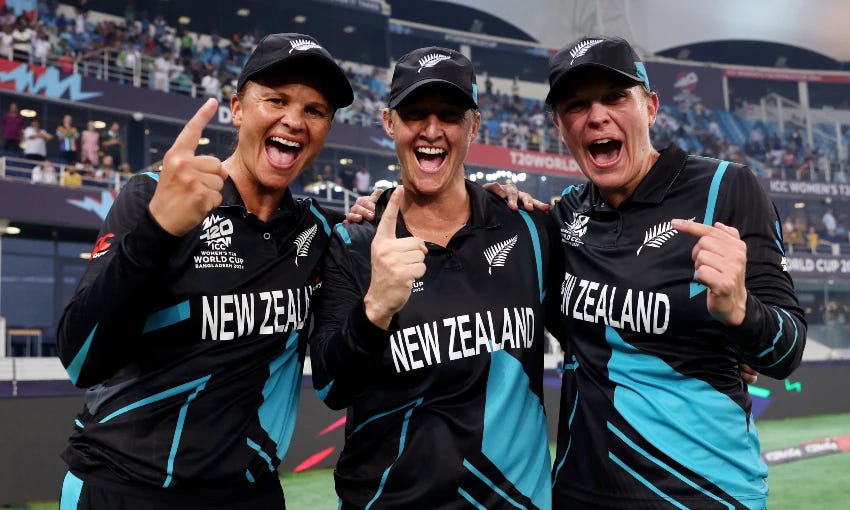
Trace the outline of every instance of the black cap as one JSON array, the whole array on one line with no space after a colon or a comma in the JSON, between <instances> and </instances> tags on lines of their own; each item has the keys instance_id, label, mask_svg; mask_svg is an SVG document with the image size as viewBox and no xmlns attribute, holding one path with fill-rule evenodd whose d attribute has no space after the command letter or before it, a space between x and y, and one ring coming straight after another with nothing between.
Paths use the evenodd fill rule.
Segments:
<instances>
[{"instance_id":1,"label":"black cap","mask_svg":"<svg viewBox=\"0 0 850 510\"><path fill-rule=\"evenodd\" d=\"M477 100L478 96L475 71L473 65L465 56L458 52L450 49L432 46L414 50L401 57L394 69L391 84L388 104L389 108L395 108L414 91L425 85L434 84L446 84L452 86L460 92L471 108L478 109Z\"/></svg>"},{"instance_id":2,"label":"black cap","mask_svg":"<svg viewBox=\"0 0 850 510\"><path fill-rule=\"evenodd\" d=\"M283 65L298 62L306 64L300 69L318 74L323 78L322 82L329 101L336 108L345 108L353 102L353 91L345 74L328 51L324 48L312 36L296 33L278 33L267 35L261 39L241 71L237 81L237 92L241 90L247 82Z\"/></svg>"},{"instance_id":3,"label":"black cap","mask_svg":"<svg viewBox=\"0 0 850 510\"><path fill-rule=\"evenodd\" d=\"M568 83L567 77L574 70L587 67L595 67L607 69L623 76L637 83L643 84L647 91L651 90L645 66L629 43L625 40L620 38L594 37L582 37L560 50L551 57L549 64L550 71L549 78L550 90L546 98L546 104L554 104L556 93Z\"/></svg>"}]
</instances>

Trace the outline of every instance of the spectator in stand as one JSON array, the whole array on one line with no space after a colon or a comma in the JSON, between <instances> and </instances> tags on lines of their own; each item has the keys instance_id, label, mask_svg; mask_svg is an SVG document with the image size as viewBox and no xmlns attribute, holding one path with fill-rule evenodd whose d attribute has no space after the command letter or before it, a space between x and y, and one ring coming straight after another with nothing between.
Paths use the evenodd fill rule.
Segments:
<instances>
[{"instance_id":1,"label":"spectator in stand","mask_svg":"<svg viewBox=\"0 0 850 510\"><path fill-rule=\"evenodd\" d=\"M219 99L221 98L221 81L218 75L218 71L214 68L212 64L208 63L205 67L206 72L201 80L201 86L204 96Z\"/></svg>"},{"instance_id":2,"label":"spectator in stand","mask_svg":"<svg viewBox=\"0 0 850 510\"><path fill-rule=\"evenodd\" d=\"M68 164L75 164L78 160L78 145L79 133L77 129L73 124L73 120L71 115L65 115L61 124L56 128L56 135L58 140L60 155Z\"/></svg>"},{"instance_id":3,"label":"spectator in stand","mask_svg":"<svg viewBox=\"0 0 850 510\"><path fill-rule=\"evenodd\" d=\"M86 129L81 136L81 155L80 160L83 162L89 162L95 167L99 165L100 133L94 126L94 122L88 120Z\"/></svg>"},{"instance_id":4,"label":"spectator in stand","mask_svg":"<svg viewBox=\"0 0 850 510\"><path fill-rule=\"evenodd\" d=\"M121 136L120 124L117 122L113 122L103 138L102 147L105 154L111 156L115 165L120 165L122 161L123 142Z\"/></svg>"},{"instance_id":5,"label":"spectator in stand","mask_svg":"<svg viewBox=\"0 0 850 510\"><path fill-rule=\"evenodd\" d=\"M4 142L4 149L8 151L20 152L21 148L20 146L22 133L24 127L25 121L24 117L20 114L17 103L12 102L9 106L9 111L4 114L2 118Z\"/></svg>"},{"instance_id":6,"label":"spectator in stand","mask_svg":"<svg viewBox=\"0 0 850 510\"><path fill-rule=\"evenodd\" d=\"M75 53L69 46L67 40L63 39L59 39L58 43L53 48L53 55L61 72L65 74L72 73L75 59Z\"/></svg>"},{"instance_id":7,"label":"spectator in stand","mask_svg":"<svg viewBox=\"0 0 850 510\"><path fill-rule=\"evenodd\" d=\"M61 176L60 183L62 186L69 187L80 187L82 184L82 176L75 165L68 164L65 169Z\"/></svg>"},{"instance_id":8,"label":"spectator in stand","mask_svg":"<svg viewBox=\"0 0 850 510\"><path fill-rule=\"evenodd\" d=\"M788 241L792 233L795 229L795 225L793 220L790 215L786 217L782 225L783 233L783 239Z\"/></svg>"},{"instance_id":9,"label":"spectator in stand","mask_svg":"<svg viewBox=\"0 0 850 510\"><path fill-rule=\"evenodd\" d=\"M354 177L355 191L361 195L369 195L371 192L371 178L370 174L368 170L365 166L361 166L358 170Z\"/></svg>"},{"instance_id":10,"label":"spectator in stand","mask_svg":"<svg viewBox=\"0 0 850 510\"><path fill-rule=\"evenodd\" d=\"M49 54L50 56L52 46L45 31L40 29L37 33L32 42L32 55L34 63L41 66L45 66L49 63L47 61Z\"/></svg>"},{"instance_id":11,"label":"spectator in stand","mask_svg":"<svg viewBox=\"0 0 850 510\"><path fill-rule=\"evenodd\" d=\"M827 236L829 239L833 239L836 235L837 223L832 208L827 208L824 214L821 219L823 225Z\"/></svg>"},{"instance_id":12,"label":"spectator in stand","mask_svg":"<svg viewBox=\"0 0 850 510\"><path fill-rule=\"evenodd\" d=\"M119 172L121 173L122 177L128 178L132 176L133 172L131 167L129 163L125 162L121 163L118 167Z\"/></svg>"},{"instance_id":13,"label":"spectator in stand","mask_svg":"<svg viewBox=\"0 0 850 510\"><path fill-rule=\"evenodd\" d=\"M793 148L787 147L782 157L781 176L782 179L785 180L789 178L789 176L794 176L797 168L797 159L796 154Z\"/></svg>"},{"instance_id":14,"label":"spectator in stand","mask_svg":"<svg viewBox=\"0 0 850 510\"><path fill-rule=\"evenodd\" d=\"M817 231L814 226L810 226L806 235L806 241L808 249L814 254L817 253L818 248L819 244L819 235Z\"/></svg>"},{"instance_id":15,"label":"spectator in stand","mask_svg":"<svg viewBox=\"0 0 850 510\"><path fill-rule=\"evenodd\" d=\"M342 165L338 173L340 177L342 182L342 186L349 190L353 190L355 187L355 179L356 171L352 165Z\"/></svg>"},{"instance_id":16,"label":"spectator in stand","mask_svg":"<svg viewBox=\"0 0 850 510\"><path fill-rule=\"evenodd\" d=\"M20 16L17 20L14 30L12 32L14 53L17 59L29 60L32 42L34 35L34 31L30 28L28 18L25 16Z\"/></svg>"},{"instance_id":17,"label":"spectator in stand","mask_svg":"<svg viewBox=\"0 0 850 510\"><path fill-rule=\"evenodd\" d=\"M30 122L30 126L25 129L23 134L24 138L23 149L24 157L34 160L42 160L46 159L47 150L46 149L46 141L52 139L53 136L40 127L40 123L37 118L33 118Z\"/></svg>"},{"instance_id":18,"label":"spectator in stand","mask_svg":"<svg viewBox=\"0 0 850 510\"><path fill-rule=\"evenodd\" d=\"M87 19L87 12L81 7L75 7L75 12L74 23L73 27L74 31L77 35L81 36L86 34Z\"/></svg>"},{"instance_id":19,"label":"spectator in stand","mask_svg":"<svg viewBox=\"0 0 850 510\"><path fill-rule=\"evenodd\" d=\"M107 182L111 182L114 178L116 170L113 159L110 155L105 155L103 158L102 165L97 169L95 173L95 177L98 181Z\"/></svg>"},{"instance_id":20,"label":"spectator in stand","mask_svg":"<svg viewBox=\"0 0 850 510\"><path fill-rule=\"evenodd\" d=\"M55 168L50 161L45 159L38 164L34 166L32 170L31 181L33 183L57 184L58 180Z\"/></svg>"},{"instance_id":21,"label":"spectator in stand","mask_svg":"<svg viewBox=\"0 0 850 510\"><path fill-rule=\"evenodd\" d=\"M165 92L169 92L169 82L171 77L171 73L174 67L174 62L170 51L167 51L155 59L153 66L154 68L152 88L158 90Z\"/></svg>"},{"instance_id":22,"label":"spectator in stand","mask_svg":"<svg viewBox=\"0 0 850 510\"><path fill-rule=\"evenodd\" d=\"M809 180L814 180L814 167L813 169L814 162L812 153L807 149L803 159L798 166L795 172L796 179L799 181L804 179Z\"/></svg>"},{"instance_id":23,"label":"spectator in stand","mask_svg":"<svg viewBox=\"0 0 850 510\"><path fill-rule=\"evenodd\" d=\"M97 179L98 170L88 161L84 162L79 162L75 164L75 166L83 179L86 180L86 179L91 180Z\"/></svg>"},{"instance_id":24,"label":"spectator in stand","mask_svg":"<svg viewBox=\"0 0 850 510\"><path fill-rule=\"evenodd\" d=\"M13 29L13 24L4 24L0 33L0 58L4 58L9 60L13 60L13 46L14 40L12 35Z\"/></svg>"}]
</instances>

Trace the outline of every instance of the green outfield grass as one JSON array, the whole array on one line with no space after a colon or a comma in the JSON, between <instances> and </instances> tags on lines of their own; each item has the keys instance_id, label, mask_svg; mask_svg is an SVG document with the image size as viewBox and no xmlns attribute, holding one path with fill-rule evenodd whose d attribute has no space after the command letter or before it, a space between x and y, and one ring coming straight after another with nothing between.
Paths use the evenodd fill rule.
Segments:
<instances>
[{"instance_id":1,"label":"green outfield grass","mask_svg":"<svg viewBox=\"0 0 850 510\"><path fill-rule=\"evenodd\" d=\"M768 483L770 492L768 508L772 510L799 510L803 509L842 510L850 508L850 453L839 453L772 466L769 470ZM762 450L766 451L798 445L805 441L822 438L850 434L850 414L839 414L780 420L774 420L757 422Z\"/></svg>"},{"instance_id":2,"label":"green outfield grass","mask_svg":"<svg viewBox=\"0 0 850 510\"><path fill-rule=\"evenodd\" d=\"M768 481L770 489L769 510L796 510L807 509L830 510L845 510L850 508L850 453L841 453L779 465L770 467ZM758 421L757 425L763 451L793 446L805 441L827 437L850 434L850 413L781 420ZM288 510L335 510L338 506L338 500L334 492L332 470L324 469L297 474L293 473L282 475L281 480L285 491ZM56 510L57 502L35 502L18 510Z\"/></svg>"}]
</instances>

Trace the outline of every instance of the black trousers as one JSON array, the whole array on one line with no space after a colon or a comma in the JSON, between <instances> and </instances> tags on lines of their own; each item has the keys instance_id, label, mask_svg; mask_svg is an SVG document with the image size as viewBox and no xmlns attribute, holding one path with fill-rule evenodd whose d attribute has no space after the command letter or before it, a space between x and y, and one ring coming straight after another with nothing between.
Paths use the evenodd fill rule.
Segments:
<instances>
[{"instance_id":1,"label":"black trousers","mask_svg":"<svg viewBox=\"0 0 850 510\"><path fill-rule=\"evenodd\" d=\"M247 510L285 510L285 501L282 489L276 476L267 476L248 490L226 490L216 489L209 491L186 492L171 491L167 489L115 486L111 483L93 479L84 475L76 474L69 471L64 479L59 510Z\"/></svg>"}]
</instances>

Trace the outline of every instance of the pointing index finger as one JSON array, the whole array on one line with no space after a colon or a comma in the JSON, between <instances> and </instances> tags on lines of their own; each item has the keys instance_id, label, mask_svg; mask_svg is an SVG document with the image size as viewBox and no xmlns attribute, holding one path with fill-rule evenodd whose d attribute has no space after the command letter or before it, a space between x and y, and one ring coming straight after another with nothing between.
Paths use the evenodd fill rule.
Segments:
<instances>
[{"instance_id":1,"label":"pointing index finger","mask_svg":"<svg viewBox=\"0 0 850 510\"><path fill-rule=\"evenodd\" d=\"M194 154L202 134L203 130L213 117L217 111L218 107L218 100L210 98L202 105L191 119L186 124L177 137L172 147L174 149L182 151L190 151Z\"/></svg>"},{"instance_id":2,"label":"pointing index finger","mask_svg":"<svg viewBox=\"0 0 850 510\"><path fill-rule=\"evenodd\" d=\"M393 192L390 197L377 228L376 237L392 239L396 238L395 232L398 213L404 193L404 187L399 185Z\"/></svg>"},{"instance_id":3,"label":"pointing index finger","mask_svg":"<svg viewBox=\"0 0 850 510\"><path fill-rule=\"evenodd\" d=\"M698 237L702 237L711 233L713 228L713 227L691 220L677 219L673 219L671 222L671 227L677 231Z\"/></svg>"}]
</instances>

